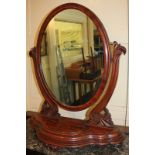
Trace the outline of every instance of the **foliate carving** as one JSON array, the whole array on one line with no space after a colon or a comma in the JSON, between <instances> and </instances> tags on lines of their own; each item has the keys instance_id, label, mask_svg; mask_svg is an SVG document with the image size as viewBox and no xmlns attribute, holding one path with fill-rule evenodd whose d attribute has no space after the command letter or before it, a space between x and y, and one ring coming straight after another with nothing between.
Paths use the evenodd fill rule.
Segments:
<instances>
[{"instance_id":1,"label":"foliate carving","mask_svg":"<svg viewBox=\"0 0 155 155\"><path fill-rule=\"evenodd\" d=\"M54 105L56 104L49 104L45 101L42 106L41 114L42 114L46 117L52 119L57 119L61 116L60 115L58 112L58 108Z\"/></svg>"},{"instance_id":2,"label":"foliate carving","mask_svg":"<svg viewBox=\"0 0 155 155\"><path fill-rule=\"evenodd\" d=\"M114 55L112 60L115 64L115 61L119 59L119 58L122 53L125 54L126 54L126 48L120 44L119 44L115 41L113 42L114 50Z\"/></svg>"},{"instance_id":3,"label":"foliate carving","mask_svg":"<svg viewBox=\"0 0 155 155\"><path fill-rule=\"evenodd\" d=\"M30 50L29 55L33 58L37 57L36 56L36 47L34 47Z\"/></svg>"},{"instance_id":4,"label":"foliate carving","mask_svg":"<svg viewBox=\"0 0 155 155\"><path fill-rule=\"evenodd\" d=\"M91 116L90 121L89 119L89 124L94 125L100 127L113 127L114 125L114 124L111 118L111 114L110 114L108 109L105 108L104 110L99 113L93 113Z\"/></svg>"}]
</instances>

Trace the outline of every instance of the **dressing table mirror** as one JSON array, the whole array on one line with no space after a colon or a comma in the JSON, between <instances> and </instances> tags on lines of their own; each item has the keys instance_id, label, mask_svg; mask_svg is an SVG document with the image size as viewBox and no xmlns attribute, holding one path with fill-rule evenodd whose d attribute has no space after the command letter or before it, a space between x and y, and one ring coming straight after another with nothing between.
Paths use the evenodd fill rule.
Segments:
<instances>
[{"instance_id":1,"label":"dressing table mirror","mask_svg":"<svg viewBox=\"0 0 155 155\"><path fill-rule=\"evenodd\" d=\"M110 44L105 28L97 16L90 10L84 6L74 3L67 3L57 7L51 11L44 21L39 32L37 42L35 47L30 50L30 55L33 59L36 78L40 89L45 101L40 112L27 112L27 117L29 117L32 128L34 129L37 135L38 139L49 146L54 149L65 148L76 148L92 145L121 144L124 138L121 133L113 124L110 114L106 108L115 88L117 80L119 67L119 59L121 54L126 53L126 49L115 41ZM64 117L59 114L59 107L69 111L81 111L87 109L86 118L83 120Z\"/></svg>"}]
</instances>

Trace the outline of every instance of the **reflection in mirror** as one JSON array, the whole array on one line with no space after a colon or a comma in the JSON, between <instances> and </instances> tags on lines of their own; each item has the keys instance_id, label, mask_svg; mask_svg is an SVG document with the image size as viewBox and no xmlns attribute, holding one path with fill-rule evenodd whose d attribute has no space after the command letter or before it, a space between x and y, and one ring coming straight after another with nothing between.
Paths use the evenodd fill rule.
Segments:
<instances>
[{"instance_id":1,"label":"reflection in mirror","mask_svg":"<svg viewBox=\"0 0 155 155\"><path fill-rule=\"evenodd\" d=\"M41 65L45 80L49 88L59 101L67 105L73 106L77 106L85 103L89 101L95 94L101 82L101 74L103 71L104 66L103 57L103 47L96 27L89 17L88 17L83 13L77 10L73 9L68 9L61 12L54 17L49 23L43 35L41 47Z\"/></svg>"}]
</instances>

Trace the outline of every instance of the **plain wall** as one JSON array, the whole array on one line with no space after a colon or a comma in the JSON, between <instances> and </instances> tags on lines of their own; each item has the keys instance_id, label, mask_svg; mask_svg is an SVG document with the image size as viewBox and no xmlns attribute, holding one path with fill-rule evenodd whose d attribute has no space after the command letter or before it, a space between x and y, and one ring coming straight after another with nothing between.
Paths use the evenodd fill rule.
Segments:
<instances>
[{"instance_id":1,"label":"plain wall","mask_svg":"<svg viewBox=\"0 0 155 155\"><path fill-rule=\"evenodd\" d=\"M108 35L111 42L116 41L121 44L127 48L127 54L121 56L120 63L120 67L118 81L114 92L109 102L108 107L111 113L114 123L120 125L128 125L128 119L126 119L128 100L127 95L128 97L128 38L128 0L95 0L97 1L91 0L85 0L87 1L79 0L27 0L27 31L26 35L27 39L26 49L27 53L27 110L35 111L39 111L40 107L44 100L39 89L35 76L33 63L31 59L28 54L30 49L35 46L36 41L39 29L43 21L49 12L53 9L61 4L69 2L73 2L81 4L87 7L95 13L99 17L103 24L106 30ZM84 118L86 109L80 112L69 112L59 108L60 113L65 116L77 118Z\"/></svg>"}]
</instances>

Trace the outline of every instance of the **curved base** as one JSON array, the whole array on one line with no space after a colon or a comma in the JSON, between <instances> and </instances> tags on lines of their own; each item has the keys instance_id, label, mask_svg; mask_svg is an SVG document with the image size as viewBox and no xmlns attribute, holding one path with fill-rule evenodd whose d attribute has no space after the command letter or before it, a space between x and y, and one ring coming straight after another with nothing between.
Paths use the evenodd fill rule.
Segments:
<instances>
[{"instance_id":1,"label":"curved base","mask_svg":"<svg viewBox=\"0 0 155 155\"><path fill-rule=\"evenodd\" d=\"M49 146L54 149L67 148L74 148L83 147L89 145L97 145L118 144L123 142L124 138L122 135L117 129L109 127L99 127L91 126L88 121L84 120L73 119L71 118L62 117L50 119L39 113L32 112L28 113L31 115L30 122L33 128L35 129L38 139Z\"/></svg>"}]
</instances>

